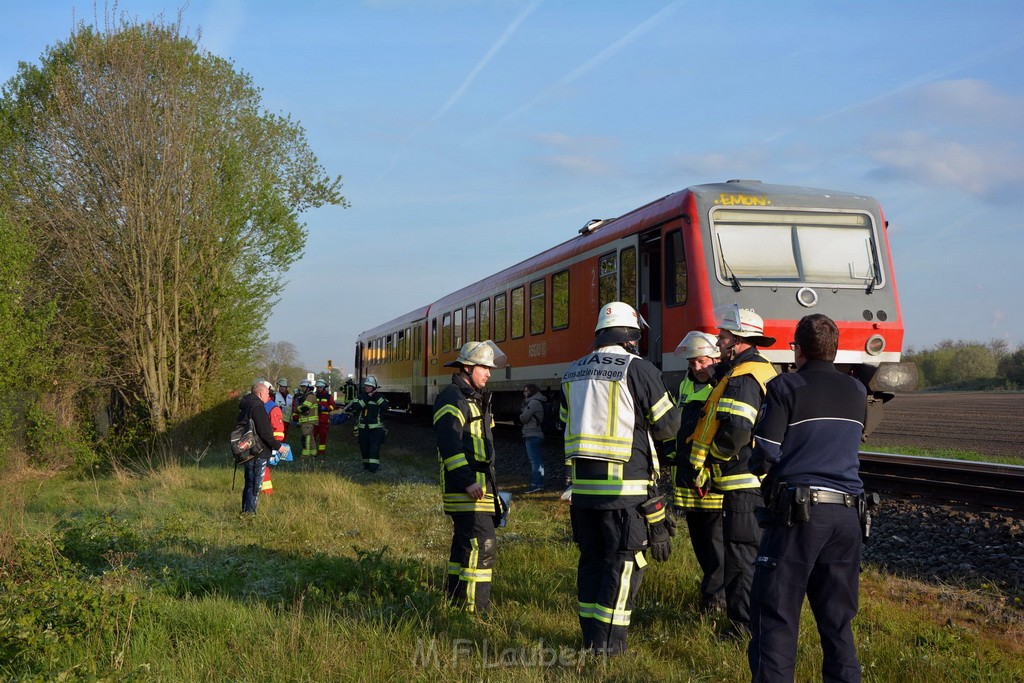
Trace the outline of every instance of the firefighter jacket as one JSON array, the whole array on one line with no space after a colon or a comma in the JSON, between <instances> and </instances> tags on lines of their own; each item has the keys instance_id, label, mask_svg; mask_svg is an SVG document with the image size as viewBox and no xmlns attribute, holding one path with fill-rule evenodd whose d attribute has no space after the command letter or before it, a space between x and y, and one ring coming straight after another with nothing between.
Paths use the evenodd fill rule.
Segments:
<instances>
[{"instance_id":1,"label":"firefighter jacket","mask_svg":"<svg viewBox=\"0 0 1024 683\"><path fill-rule=\"evenodd\" d=\"M476 391L460 372L452 375L452 383L438 394L434 406L433 426L437 442L444 510L447 514L469 512L494 515L496 511L494 466L493 423L489 392ZM465 490L474 483L480 484L485 495L479 500L472 499Z\"/></svg>"},{"instance_id":2,"label":"firefighter jacket","mask_svg":"<svg viewBox=\"0 0 1024 683\"><path fill-rule=\"evenodd\" d=\"M666 443L666 449L674 465L678 453L682 452L686 456L674 469L674 488L673 502L675 507L683 509L700 510L721 510L723 501L722 494L710 492L701 497L693 486L693 482L687 480L687 475L693 470L688 461L690 437L699 422L705 404L713 389L712 382L699 382L692 371L689 371L679 386L677 403L681 410L680 428L676 438Z\"/></svg>"},{"instance_id":3,"label":"firefighter jacket","mask_svg":"<svg viewBox=\"0 0 1024 683\"><path fill-rule=\"evenodd\" d=\"M651 437L663 440L673 437L679 428L680 412L665 389L660 373L653 364L617 345L601 347L572 363L562 378L563 399L560 416L565 425L565 456L572 469L572 505L595 509L617 509L635 506L646 500L658 471L658 464Z\"/></svg>"},{"instance_id":4,"label":"firefighter jacket","mask_svg":"<svg viewBox=\"0 0 1024 683\"><path fill-rule=\"evenodd\" d=\"M754 424L765 395L765 384L777 374L770 362L758 354L755 348L749 348L738 355L726 373L717 383L705 404L703 414L693 434L689 462L693 467L710 469L714 490L719 492L760 487L760 479L748 471Z\"/></svg>"},{"instance_id":5,"label":"firefighter jacket","mask_svg":"<svg viewBox=\"0 0 1024 683\"><path fill-rule=\"evenodd\" d=\"M325 388L324 390L315 392L315 399L318 405L317 413L320 424L327 425L330 419L330 415L336 408L335 402L333 397Z\"/></svg>"},{"instance_id":6,"label":"firefighter jacket","mask_svg":"<svg viewBox=\"0 0 1024 683\"><path fill-rule=\"evenodd\" d=\"M298 413L298 424L317 423L319 420L319 408L316 396L312 390L298 393L295 398L294 411Z\"/></svg>"},{"instance_id":7,"label":"firefighter jacket","mask_svg":"<svg viewBox=\"0 0 1024 683\"><path fill-rule=\"evenodd\" d=\"M389 406L388 400L381 394L375 391L372 395L361 391L357 398L346 407L346 411L358 413L358 418L356 428L363 429L383 429L382 416Z\"/></svg>"},{"instance_id":8,"label":"firefighter jacket","mask_svg":"<svg viewBox=\"0 0 1024 683\"><path fill-rule=\"evenodd\" d=\"M268 416L273 430L274 438L283 443L285 436L284 429L284 424L283 412L278 404L272 398L264 403Z\"/></svg>"}]
</instances>

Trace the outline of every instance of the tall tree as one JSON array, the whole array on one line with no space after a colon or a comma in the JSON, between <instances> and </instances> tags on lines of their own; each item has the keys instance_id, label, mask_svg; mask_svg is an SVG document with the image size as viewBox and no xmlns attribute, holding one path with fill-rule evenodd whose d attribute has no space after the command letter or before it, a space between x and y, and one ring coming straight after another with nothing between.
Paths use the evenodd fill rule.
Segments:
<instances>
[{"instance_id":1,"label":"tall tree","mask_svg":"<svg viewBox=\"0 0 1024 683\"><path fill-rule=\"evenodd\" d=\"M156 433L195 412L203 397L255 358L277 279L302 253L306 232L298 216L305 210L327 204L347 206L339 177L328 177L308 145L303 129L288 117L266 113L251 78L225 60L199 50L177 22L138 22L107 17L104 30L80 24L68 40L48 50L38 66L22 63L0 101L0 186L10 200L13 220L32 229L39 246L38 272L59 308L60 343L65 353L89 363L93 382L114 388L130 406L139 406Z\"/></svg>"}]
</instances>

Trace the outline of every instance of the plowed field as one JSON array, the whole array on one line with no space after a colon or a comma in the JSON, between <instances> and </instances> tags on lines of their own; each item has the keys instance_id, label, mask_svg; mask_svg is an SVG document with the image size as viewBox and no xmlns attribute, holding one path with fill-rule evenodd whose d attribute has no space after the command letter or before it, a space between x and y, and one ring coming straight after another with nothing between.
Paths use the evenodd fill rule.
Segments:
<instances>
[{"instance_id":1,"label":"plowed field","mask_svg":"<svg viewBox=\"0 0 1024 683\"><path fill-rule=\"evenodd\" d=\"M885 405L885 417L864 446L864 450L871 450L872 445L965 450L987 455L1013 456L1024 457L1024 393L992 392L965 392L961 393L923 393L901 394Z\"/></svg>"}]
</instances>

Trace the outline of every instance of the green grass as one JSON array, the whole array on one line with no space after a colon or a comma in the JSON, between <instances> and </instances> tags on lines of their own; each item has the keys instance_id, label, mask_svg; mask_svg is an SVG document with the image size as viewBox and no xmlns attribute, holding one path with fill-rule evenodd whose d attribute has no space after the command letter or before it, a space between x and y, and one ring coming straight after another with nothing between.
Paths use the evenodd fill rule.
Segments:
<instances>
[{"instance_id":1,"label":"green grass","mask_svg":"<svg viewBox=\"0 0 1024 683\"><path fill-rule=\"evenodd\" d=\"M240 492L230 490L231 470L225 453L185 465L168 458L137 473L78 480L21 473L5 486L0 505L0 679L77 680L242 681L484 680L749 681L744 648L716 639L717 624L696 614L698 569L682 530L669 563L649 567L630 631L631 653L608 661L579 661L575 593L576 550L570 539L567 506L551 497L516 497L509 527L501 531L491 614L481 619L448 607L441 596L452 526L439 509L435 465L388 446L380 476L364 475L349 441L337 440L324 463L285 463L274 470L275 495L262 498L257 518L239 518ZM1012 609L967 617L959 606L980 598L947 588L941 600L930 587L867 572L855 633L867 681L1024 680L1020 612ZM804 608L796 680L820 680L820 650L811 614Z\"/></svg>"},{"instance_id":2,"label":"green grass","mask_svg":"<svg viewBox=\"0 0 1024 683\"><path fill-rule=\"evenodd\" d=\"M863 451L908 455L966 461L983 462L1016 465L1024 465L1024 457L1007 455L987 455L973 451L954 449L935 449L899 446L868 445L863 448Z\"/></svg>"}]
</instances>

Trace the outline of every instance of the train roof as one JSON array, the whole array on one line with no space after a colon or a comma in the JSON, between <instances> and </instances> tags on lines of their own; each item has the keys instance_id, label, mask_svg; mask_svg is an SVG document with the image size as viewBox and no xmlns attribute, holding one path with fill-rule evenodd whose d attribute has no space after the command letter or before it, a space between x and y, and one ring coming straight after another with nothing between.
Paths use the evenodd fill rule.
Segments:
<instances>
[{"instance_id":1,"label":"train roof","mask_svg":"<svg viewBox=\"0 0 1024 683\"><path fill-rule=\"evenodd\" d=\"M362 332L358 335L357 339L361 339L365 337L374 337L393 330L425 319L430 309L430 304L417 309L381 325Z\"/></svg>"},{"instance_id":2,"label":"train roof","mask_svg":"<svg viewBox=\"0 0 1024 683\"><path fill-rule=\"evenodd\" d=\"M366 332L359 336L373 336L415 320L427 318L432 310L443 311L460 303L484 297L508 283L521 281L549 267L566 262L578 255L631 234L654 227L679 216L688 197L693 196L702 204L718 204L720 196L753 196L770 195L772 203L783 206L827 208L833 199L847 207L860 204L864 209L878 207L877 201L867 195L801 186L766 184L756 180L730 180L725 182L695 185L657 199L617 217L590 222L573 237L540 253L447 295L432 304Z\"/></svg>"}]
</instances>

